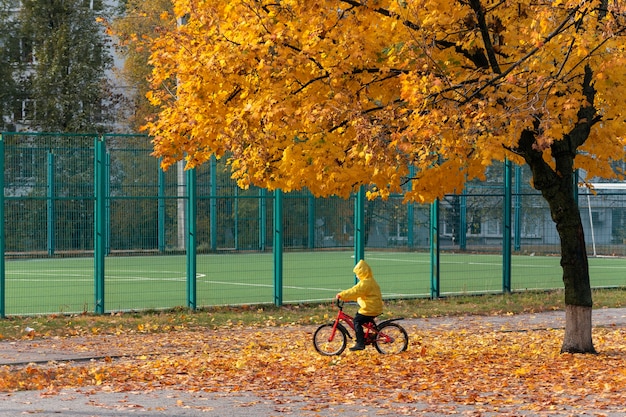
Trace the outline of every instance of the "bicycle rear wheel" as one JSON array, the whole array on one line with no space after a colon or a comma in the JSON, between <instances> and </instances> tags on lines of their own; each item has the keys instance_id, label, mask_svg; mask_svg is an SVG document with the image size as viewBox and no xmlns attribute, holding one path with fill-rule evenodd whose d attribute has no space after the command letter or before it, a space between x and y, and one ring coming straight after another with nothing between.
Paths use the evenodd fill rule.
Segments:
<instances>
[{"instance_id":1,"label":"bicycle rear wheel","mask_svg":"<svg viewBox=\"0 0 626 417\"><path fill-rule=\"evenodd\" d=\"M375 344L376 349L383 354L396 354L406 350L408 346L408 335L405 329L400 325L396 323L388 323L379 328L379 332Z\"/></svg>"},{"instance_id":2,"label":"bicycle rear wheel","mask_svg":"<svg viewBox=\"0 0 626 417\"><path fill-rule=\"evenodd\" d=\"M316 349L320 354L328 356L339 355L345 350L347 342L347 336L345 330L341 327L337 327L333 334L333 330L334 324L323 324L315 332L313 336L313 343Z\"/></svg>"}]
</instances>

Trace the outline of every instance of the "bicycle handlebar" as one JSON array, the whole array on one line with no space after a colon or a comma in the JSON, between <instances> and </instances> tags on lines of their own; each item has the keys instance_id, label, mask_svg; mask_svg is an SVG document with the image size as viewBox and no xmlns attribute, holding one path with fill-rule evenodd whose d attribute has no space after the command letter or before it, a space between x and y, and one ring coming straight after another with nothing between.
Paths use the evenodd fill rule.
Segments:
<instances>
[{"instance_id":1,"label":"bicycle handlebar","mask_svg":"<svg viewBox=\"0 0 626 417\"><path fill-rule=\"evenodd\" d=\"M340 298L336 298L335 301L336 306L340 309L344 308L343 307L345 302Z\"/></svg>"}]
</instances>

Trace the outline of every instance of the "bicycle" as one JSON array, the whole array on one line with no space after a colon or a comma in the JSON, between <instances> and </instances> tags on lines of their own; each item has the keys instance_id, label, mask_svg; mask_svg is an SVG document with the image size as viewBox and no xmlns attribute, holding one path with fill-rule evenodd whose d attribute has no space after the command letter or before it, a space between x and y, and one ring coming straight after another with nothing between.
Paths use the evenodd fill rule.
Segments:
<instances>
[{"instance_id":1,"label":"bicycle","mask_svg":"<svg viewBox=\"0 0 626 417\"><path fill-rule=\"evenodd\" d=\"M320 354L328 356L339 355L345 350L348 338L353 339L351 334L346 327L341 323L342 321L350 328L354 331L353 317L343 312L344 301L336 298L336 304L339 310L337 316L334 321L318 327L313 336L313 343L315 348ZM374 322L364 324L365 340L366 345L373 345L379 353L386 354L396 354L406 350L408 346L408 335L405 329L399 324L395 322L404 318L393 318L381 322L377 324Z\"/></svg>"}]
</instances>

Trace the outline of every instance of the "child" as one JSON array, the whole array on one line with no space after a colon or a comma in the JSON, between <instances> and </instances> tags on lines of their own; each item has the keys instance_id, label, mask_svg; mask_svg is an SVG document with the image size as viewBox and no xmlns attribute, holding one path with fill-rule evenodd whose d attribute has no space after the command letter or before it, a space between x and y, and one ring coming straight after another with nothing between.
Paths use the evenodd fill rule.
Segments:
<instances>
[{"instance_id":1,"label":"child","mask_svg":"<svg viewBox=\"0 0 626 417\"><path fill-rule=\"evenodd\" d=\"M383 313L383 304L381 290L374 278L371 268L364 260L360 260L354 268L353 271L359 280L359 282L351 288L343 291L337 294L336 298L346 301L357 301L360 307L354 318L354 324L356 336L356 344L350 350L355 351L364 349L365 345L363 325L368 322L373 322L374 318Z\"/></svg>"}]
</instances>

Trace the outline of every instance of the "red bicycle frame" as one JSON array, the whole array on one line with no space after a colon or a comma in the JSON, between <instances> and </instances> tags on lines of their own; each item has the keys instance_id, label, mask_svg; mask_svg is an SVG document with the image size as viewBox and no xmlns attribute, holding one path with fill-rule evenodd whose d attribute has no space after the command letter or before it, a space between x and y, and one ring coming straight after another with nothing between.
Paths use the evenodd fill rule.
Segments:
<instances>
[{"instance_id":1,"label":"red bicycle frame","mask_svg":"<svg viewBox=\"0 0 626 417\"><path fill-rule=\"evenodd\" d=\"M375 334L376 336L378 333L378 339L382 339L381 341L388 343L394 341L391 337L387 335L379 333L375 321L367 322L363 325L364 329L364 334L365 344L373 344L376 340ZM343 301L337 298L336 303L339 310L336 318L334 322L332 331L328 341L332 341L334 339L338 326L341 326L340 321L345 322L354 332L355 330L353 317L343 312ZM346 332L350 338L351 336L349 332Z\"/></svg>"}]
</instances>

